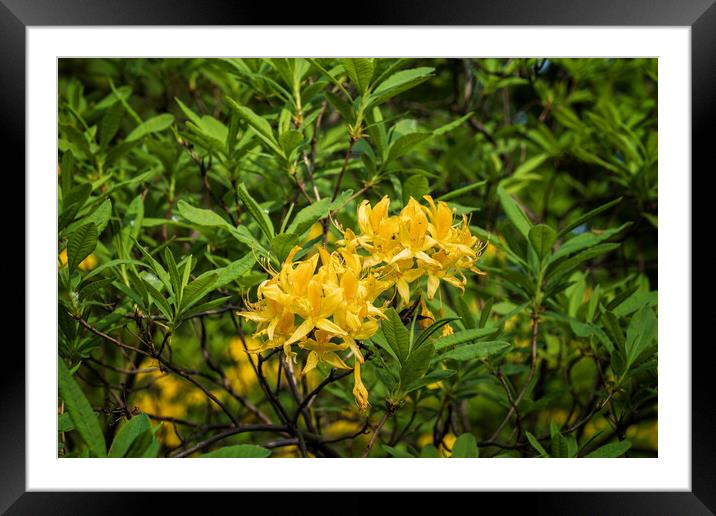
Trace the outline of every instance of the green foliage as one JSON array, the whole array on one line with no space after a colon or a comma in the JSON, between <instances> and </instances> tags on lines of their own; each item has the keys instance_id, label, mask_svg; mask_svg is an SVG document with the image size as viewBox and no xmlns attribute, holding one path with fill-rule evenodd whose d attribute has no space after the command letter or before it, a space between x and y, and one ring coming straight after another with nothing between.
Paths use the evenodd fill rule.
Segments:
<instances>
[{"instance_id":1,"label":"green foliage","mask_svg":"<svg viewBox=\"0 0 716 516\"><path fill-rule=\"evenodd\" d=\"M254 445L240 444L238 445L227 446L205 454L201 455L201 458L265 458L271 455L270 450Z\"/></svg>"},{"instance_id":2,"label":"green foliage","mask_svg":"<svg viewBox=\"0 0 716 516\"><path fill-rule=\"evenodd\" d=\"M73 426L82 438L93 457L103 457L107 456L105 441L96 417L87 399L75 381L63 360L59 360L58 376L59 388L59 394L65 405Z\"/></svg>"},{"instance_id":3,"label":"green foliage","mask_svg":"<svg viewBox=\"0 0 716 516\"><path fill-rule=\"evenodd\" d=\"M479 452L476 441L475 436L469 433L465 433L460 435L455 441L452 448L452 458L475 458L479 457Z\"/></svg>"},{"instance_id":4,"label":"green foliage","mask_svg":"<svg viewBox=\"0 0 716 516\"><path fill-rule=\"evenodd\" d=\"M426 457L656 457L658 341L657 242L657 61L653 59L190 59L61 59L59 63L58 166L59 401L58 432L61 456L130 457L196 456L205 457L357 456ZM355 343L365 360L359 369L371 407L360 411L354 402L355 375L325 361L303 376L310 350L296 347L296 357L285 356L283 348L257 350L256 323L236 317L286 258L305 259L319 244L332 252L345 229L358 228L356 209L364 199L374 204L389 195L392 212L425 195L446 203L487 246L477 266L484 274L467 273L464 290L442 280L434 299L426 299L427 276L413 280L414 305L402 306L392 286L380 299L385 309L378 333ZM356 350L344 346L335 355L353 365ZM248 431L231 432L236 425L247 425Z\"/></svg>"}]
</instances>

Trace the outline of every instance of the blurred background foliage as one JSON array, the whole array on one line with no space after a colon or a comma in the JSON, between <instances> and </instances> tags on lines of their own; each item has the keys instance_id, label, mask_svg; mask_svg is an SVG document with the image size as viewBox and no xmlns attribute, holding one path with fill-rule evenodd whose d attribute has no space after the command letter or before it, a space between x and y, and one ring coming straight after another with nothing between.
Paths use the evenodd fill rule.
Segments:
<instances>
[{"instance_id":1,"label":"blurred background foliage","mask_svg":"<svg viewBox=\"0 0 716 516\"><path fill-rule=\"evenodd\" d=\"M209 450L229 456L301 456L298 434L257 430L230 434L235 425L279 425L263 386L269 385L282 405L293 411L298 406L275 359L263 363L264 384L256 373L256 358L246 354L254 327L233 315L267 275L254 259L264 254L283 255L286 244L265 237L240 189L267 214L278 235L303 208L334 197L298 236L285 238L291 243L335 242L341 236L325 218L328 212L345 227L356 227L356 204L390 195L392 213L411 196L433 195L468 217L474 233L490 243L478 265L487 275L470 275L465 293L445 291L430 304L440 317L454 317L453 334L481 334L450 349L498 338L510 346L491 357L442 358L438 367L454 373L409 393L386 423L369 456L657 456L657 61L653 59L514 59L60 59L59 64L58 162L59 352L61 358L58 447L60 456L192 456ZM351 377L331 381L309 405L319 437L307 447L309 456L360 456L384 411L388 390L375 359L362 368L372 407L367 415L354 406ZM221 270L221 280L201 290L192 308L169 306L152 261L173 261L194 280L206 271ZM301 380L299 397L309 393L333 373L324 363ZM192 211L192 206L212 211L220 221Z\"/></svg>"}]
</instances>

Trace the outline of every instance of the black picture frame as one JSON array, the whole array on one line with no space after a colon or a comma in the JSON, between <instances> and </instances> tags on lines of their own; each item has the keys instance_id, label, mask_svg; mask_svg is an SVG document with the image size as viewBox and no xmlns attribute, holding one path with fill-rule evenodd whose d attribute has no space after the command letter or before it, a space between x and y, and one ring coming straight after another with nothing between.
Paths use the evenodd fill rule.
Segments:
<instances>
[{"instance_id":1,"label":"black picture frame","mask_svg":"<svg viewBox=\"0 0 716 516\"><path fill-rule=\"evenodd\" d=\"M31 26L144 25L296 25L302 23L314 25L421 25L682 26L691 28L692 115L692 170L713 171L710 149L716 111L716 0L602 0L598 2L586 0L505 0L494 2L416 0L402 6L397 2L361 2L338 8L336 3L312 2L309 8L291 10L268 3L210 0L195 2L188 0L102 0L0 0L0 111L3 151L3 169L10 170L6 160L16 159L14 173L27 197L21 171L25 169L25 88L26 28ZM715 406L711 398L712 342L695 340L692 349L692 492L529 493L510 494L510 510L522 506L527 510L555 514L713 514L716 510L716 445ZM14 346L6 346L5 359L13 366L2 368L0 406L0 510L12 514L125 514L138 506L137 495L122 493L52 493L26 492L25 389L25 351L16 338ZM163 511L185 504L186 496L162 495ZM481 507L503 494L479 493ZM290 506L300 506L307 494L294 492ZM358 494L343 499L343 505L352 505ZM25 241L25 235L15 236L16 247ZM252 503L256 495L237 494ZM25 227L15 222L18 234ZM315 17L334 15L330 20ZM691 342L680 343L685 349Z\"/></svg>"}]
</instances>

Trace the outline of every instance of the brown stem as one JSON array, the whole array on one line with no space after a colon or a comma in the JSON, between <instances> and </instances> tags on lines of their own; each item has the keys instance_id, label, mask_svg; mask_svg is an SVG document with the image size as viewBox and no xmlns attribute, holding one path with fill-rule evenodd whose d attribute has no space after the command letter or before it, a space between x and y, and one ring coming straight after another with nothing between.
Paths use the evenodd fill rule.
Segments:
<instances>
[{"instance_id":1,"label":"brown stem","mask_svg":"<svg viewBox=\"0 0 716 516\"><path fill-rule=\"evenodd\" d=\"M537 348L537 340L539 325L539 317L536 313L532 315L532 331L531 354L531 363L529 373L525 383L519 394L515 399L510 409L500 425L491 437L487 442L488 443L494 442L506 424L515 412L526 393L531 383L536 368Z\"/></svg>"},{"instance_id":2,"label":"brown stem","mask_svg":"<svg viewBox=\"0 0 716 516\"><path fill-rule=\"evenodd\" d=\"M366 458L377 440L377 439L382 428L390 417L391 417L395 409L392 407L388 407L375 429L373 434L367 446L362 455L362 458Z\"/></svg>"},{"instance_id":3,"label":"brown stem","mask_svg":"<svg viewBox=\"0 0 716 516\"><path fill-rule=\"evenodd\" d=\"M342 167L337 180L333 195L332 196L332 201L336 199L340 190L341 184L352 152L353 146L356 140L351 136L349 143L343 162Z\"/></svg>"},{"instance_id":4,"label":"brown stem","mask_svg":"<svg viewBox=\"0 0 716 516\"><path fill-rule=\"evenodd\" d=\"M154 355L128 345L98 330L87 323L81 316L78 320L82 325L93 333L122 348L134 351L141 354L155 359L163 366L197 387L223 411L235 426L240 425L236 419L220 400L200 383L180 369L158 355Z\"/></svg>"}]
</instances>

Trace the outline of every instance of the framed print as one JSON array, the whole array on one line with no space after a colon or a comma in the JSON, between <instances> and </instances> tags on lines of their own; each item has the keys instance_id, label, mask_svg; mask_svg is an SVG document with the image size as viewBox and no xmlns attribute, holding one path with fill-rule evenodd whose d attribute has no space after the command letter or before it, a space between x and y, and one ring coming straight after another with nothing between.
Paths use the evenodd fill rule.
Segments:
<instances>
[{"instance_id":1,"label":"framed print","mask_svg":"<svg viewBox=\"0 0 716 516\"><path fill-rule=\"evenodd\" d=\"M708 3L632 5L615 20L609 6L546 4L537 14L520 2L483 6L425 4L404 14L388 10L377 22L365 7L349 25L316 24L258 7L123 2L122 6L4 2L0 5L6 141L26 172L26 347L11 363L25 363L24 373L4 377L3 505L10 513L124 511L123 493L89 494L84 491L530 491L514 500L552 512L605 513L621 510L707 514L716 506L707 350L691 337L691 169L705 166L707 130L712 121L716 9Z\"/></svg>"}]
</instances>

